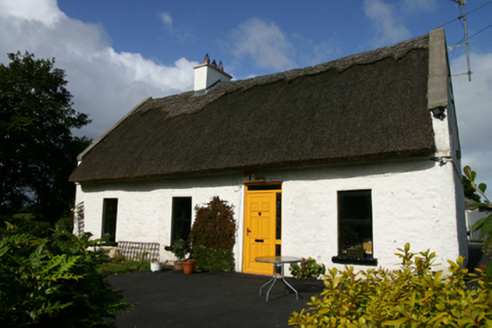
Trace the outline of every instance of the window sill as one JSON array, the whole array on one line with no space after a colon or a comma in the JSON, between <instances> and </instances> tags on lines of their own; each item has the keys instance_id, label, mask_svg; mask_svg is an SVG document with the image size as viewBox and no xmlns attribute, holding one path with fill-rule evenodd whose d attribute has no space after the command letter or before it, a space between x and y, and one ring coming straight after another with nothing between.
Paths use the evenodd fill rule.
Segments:
<instances>
[{"instance_id":1,"label":"window sill","mask_svg":"<svg viewBox=\"0 0 492 328\"><path fill-rule=\"evenodd\" d=\"M345 264L363 265L372 266L377 266L377 259L375 258L356 258L344 256L332 256L332 263Z\"/></svg>"}]
</instances>

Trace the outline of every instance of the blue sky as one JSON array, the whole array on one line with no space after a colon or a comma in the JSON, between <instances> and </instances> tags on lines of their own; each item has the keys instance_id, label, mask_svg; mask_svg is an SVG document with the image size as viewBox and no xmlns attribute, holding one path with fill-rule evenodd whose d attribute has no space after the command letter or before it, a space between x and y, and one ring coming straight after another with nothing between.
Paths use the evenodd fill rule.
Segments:
<instances>
[{"instance_id":1,"label":"blue sky","mask_svg":"<svg viewBox=\"0 0 492 328\"><path fill-rule=\"evenodd\" d=\"M384 46L422 35L444 24L449 47L463 42L464 33L461 7L457 7L454 0L347 0L343 1L315 0L226 1L154 0L0 0L0 62L8 64L7 53L26 50L41 58L56 58L56 66L65 70L76 110L89 114L94 122L75 133L96 139L147 96L160 97L191 90L193 82L193 66L201 62L206 52L211 58L222 61L226 72L236 79L241 79L309 66ZM492 190L492 128L492 25L492 0L467 0L466 5L468 30L470 38L471 83L465 75L453 78L464 165L471 165L478 173L479 179L488 183ZM467 72L464 46L448 51L452 74Z\"/></svg>"}]
</instances>

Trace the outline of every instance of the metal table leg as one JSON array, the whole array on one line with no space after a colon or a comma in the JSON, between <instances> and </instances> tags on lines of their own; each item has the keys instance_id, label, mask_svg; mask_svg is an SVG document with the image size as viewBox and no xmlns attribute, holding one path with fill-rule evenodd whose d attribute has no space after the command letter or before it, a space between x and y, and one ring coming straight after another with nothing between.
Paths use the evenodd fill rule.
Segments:
<instances>
[{"instance_id":1,"label":"metal table leg","mask_svg":"<svg viewBox=\"0 0 492 328\"><path fill-rule=\"evenodd\" d=\"M266 294L266 302L270 301L269 300L269 294L271 290L275 284L278 279L281 279L285 285L289 287L292 291L293 290L296 295L296 300L300 299L299 298L298 292L284 279L284 270L283 263L281 264L274 264L274 272L272 279L260 287L259 295L262 295L262 289L266 286L271 283L271 285L268 290ZM281 272L280 276L276 274L276 270L275 269L280 266L280 272ZM288 289L287 292L288 294Z\"/></svg>"}]
</instances>

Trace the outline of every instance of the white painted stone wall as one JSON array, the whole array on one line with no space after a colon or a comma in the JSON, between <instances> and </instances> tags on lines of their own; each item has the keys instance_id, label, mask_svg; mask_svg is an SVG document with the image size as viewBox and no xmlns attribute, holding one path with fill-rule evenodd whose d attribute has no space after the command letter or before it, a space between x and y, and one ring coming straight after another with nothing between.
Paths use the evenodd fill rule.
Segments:
<instances>
[{"instance_id":1,"label":"white painted stone wall","mask_svg":"<svg viewBox=\"0 0 492 328\"><path fill-rule=\"evenodd\" d=\"M373 225L373 254L378 260L378 266L397 268L398 258L393 254L409 241L414 251L430 249L438 254L437 262L446 264L448 259L455 260L463 251L459 244L460 238L466 240L466 228L464 213L458 213L453 163L441 165L429 159L420 159L412 161L331 166L312 168L256 172L256 176L264 178L267 182L282 181L282 255L312 257L330 267L335 266L342 269L343 265L332 263L331 258L337 254L337 192L344 190L370 189L372 193ZM172 254L162 248L170 243L171 233L172 197L191 196L193 206L206 204L215 195L234 205L238 230L235 248L236 270L242 271L243 214L244 190L243 174L226 174L228 175L114 184L89 184L77 189L77 203L83 201L85 206L85 230L93 232L96 238L101 235L102 209L103 198L118 198L118 210L116 239L122 241L157 242L161 244L161 261L172 260ZM357 269L369 268L365 266L353 266Z\"/></svg>"}]
</instances>

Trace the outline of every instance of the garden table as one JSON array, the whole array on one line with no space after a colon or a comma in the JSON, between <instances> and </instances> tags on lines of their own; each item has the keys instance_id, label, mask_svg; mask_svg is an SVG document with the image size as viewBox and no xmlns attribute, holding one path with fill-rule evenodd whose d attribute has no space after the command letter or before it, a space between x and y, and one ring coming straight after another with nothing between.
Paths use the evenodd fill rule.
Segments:
<instances>
[{"instance_id":1,"label":"garden table","mask_svg":"<svg viewBox=\"0 0 492 328\"><path fill-rule=\"evenodd\" d=\"M261 257L255 258L255 262L268 263L272 263L274 266L273 278L263 285L260 289L259 294L262 295L262 289L267 285L271 283L271 285L268 290L266 294L266 303L269 299L269 293L272 288L275 284L278 279L282 280L284 284L294 291L296 295L296 300L298 300L299 296L297 291L284 279L284 264L289 263L294 263L301 262L302 258L298 257L282 256L269 256L265 257ZM280 274L277 273L277 268L280 268Z\"/></svg>"}]
</instances>

